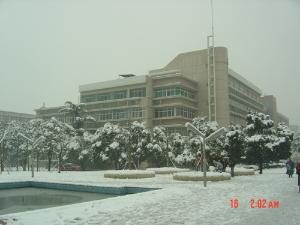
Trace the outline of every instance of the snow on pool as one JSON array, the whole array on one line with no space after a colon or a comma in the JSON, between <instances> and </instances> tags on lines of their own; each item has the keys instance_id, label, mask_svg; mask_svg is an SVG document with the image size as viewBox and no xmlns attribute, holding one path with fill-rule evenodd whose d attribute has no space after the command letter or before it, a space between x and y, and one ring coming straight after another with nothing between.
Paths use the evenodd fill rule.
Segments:
<instances>
[{"instance_id":1,"label":"snow on pool","mask_svg":"<svg viewBox=\"0 0 300 225\"><path fill-rule=\"evenodd\" d=\"M26 211L44 208L59 206L70 204L90 201L103 199L117 196L115 195L95 193L80 192L74 191L59 190L40 188L35 188L27 187L25 188L16 188L10 189L0 190L0 215L6 214Z\"/></svg>"}]
</instances>

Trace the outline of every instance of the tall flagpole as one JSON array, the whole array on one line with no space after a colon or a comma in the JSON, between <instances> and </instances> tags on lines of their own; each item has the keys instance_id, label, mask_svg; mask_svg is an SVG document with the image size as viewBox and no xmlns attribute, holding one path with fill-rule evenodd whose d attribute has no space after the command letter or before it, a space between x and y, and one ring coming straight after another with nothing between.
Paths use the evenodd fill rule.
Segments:
<instances>
[{"instance_id":1,"label":"tall flagpole","mask_svg":"<svg viewBox=\"0 0 300 225\"><path fill-rule=\"evenodd\" d=\"M210 0L211 12L211 33L212 34L207 37L207 60L208 84L208 115L209 121L217 121L217 117L216 114L217 110L216 103L216 83L215 66L215 62L214 41L214 25L213 0Z\"/></svg>"}]
</instances>

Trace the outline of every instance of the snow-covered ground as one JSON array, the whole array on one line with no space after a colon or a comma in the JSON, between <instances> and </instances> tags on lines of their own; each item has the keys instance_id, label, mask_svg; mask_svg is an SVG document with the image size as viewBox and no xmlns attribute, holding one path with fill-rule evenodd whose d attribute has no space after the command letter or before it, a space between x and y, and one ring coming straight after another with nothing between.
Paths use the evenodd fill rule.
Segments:
<instances>
[{"instance_id":1,"label":"snow-covered ground","mask_svg":"<svg viewBox=\"0 0 300 225\"><path fill-rule=\"evenodd\" d=\"M235 224L246 225L251 224L260 225L275 225L279 224L294 225L299 224L300 218L300 196L298 192L297 177L289 179L285 173L285 169L264 170L264 175L245 176L235 177L229 181L215 182L208 182L208 187L204 188L202 182L188 182L174 181L171 175L157 175L153 178L133 180L120 180L104 178L103 171L95 172L63 172L59 174L55 172L44 172L36 173L34 180L41 181L61 182L107 186L127 186L158 187L163 189L153 191L83 203L20 213L0 216L0 220L8 220L8 224L29 225L49 224L54 225L67 224L96 225L117 224L136 225L141 224L148 225L159 224L163 225L174 224L197 224L210 225ZM263 198L269 201L275 200L279 202L279 209L250 209L250 201L252 197L256 200ZM9 174L5 172L0 175L0 182L31 180L29 172L13 172ZM239 199L239 208L231 208L230 199Z\"/></svg>"}]
</instances>

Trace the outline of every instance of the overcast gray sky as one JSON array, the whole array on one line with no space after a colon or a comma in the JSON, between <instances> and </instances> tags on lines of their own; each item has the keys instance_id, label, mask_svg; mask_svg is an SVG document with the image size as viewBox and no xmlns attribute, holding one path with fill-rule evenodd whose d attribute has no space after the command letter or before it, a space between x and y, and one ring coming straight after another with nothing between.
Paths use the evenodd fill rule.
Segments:
<instances>
[{"instance_id":1,"label":"overcast gray sky","mask_svg":"<svg viewBox=\"0 0 300 225\"><path fill-rule=\"evenodd\" d=\"M0 109L5 110L31 113L45 102L47 106L60 106L67 100L78 102L78 85L117 78L118 74L126 73L145 74L150 70L163 67L179 53L206 48L206 37L210 32L210 11L209 0L0 0ZM214 0L216 46L227 46L229 53L229 66L262 89L265 94L274 94L277 99L278 110L289 117L291 123L300 124L300 0Z\"/></svg>"}]
</instances>

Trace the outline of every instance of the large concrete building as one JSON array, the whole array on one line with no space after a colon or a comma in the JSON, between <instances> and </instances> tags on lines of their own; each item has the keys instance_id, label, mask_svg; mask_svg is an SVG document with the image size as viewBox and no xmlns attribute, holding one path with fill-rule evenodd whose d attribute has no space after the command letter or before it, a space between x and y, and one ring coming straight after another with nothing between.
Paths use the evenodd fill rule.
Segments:
<instances>
[{"instance_id":1,"label":"large concrete building","mask_svg":"<svg viewBox=\"0 0 300 225\"><path fill-rule=\"evenodd\" d=\"M22 121L20 122L28 121L34 118L35 116L32 114L19 113L15 112L4 111L0 111L0 120L1 122L5 122L6 123L14 120L17 121Z\"/></svg>"},{"instance_id":2,"label":"large concrete building","mask_svg":"<svg viewBox=\"0 0 300 225\"><path fill-rule=\"evenodd\" d=\"M226 126L230 124L245 124L245 117L249 110L263 112L263 106L261 97L262 93L260 89L237 73L228 67L228 55L226 47L215 47L213 55L208 55L207 49L184 53L178 55L163 68L150 71L147 75L136 76L132 75L123 76L123 78L113 80L82 85L79 88L81 103L85 103L87 112L96 119L96 123L87 124L89 129L95 129L110 121L126 127L130 121L138 120L146 122L147 127L152 127L158 125L164 126L171 132L185 132L184 124L197 116L208 116L211 120L215 120L222 126ZM58 117L62 120L68 120L68 117L59 113L60 107L48 108L44 107L36 110L38 117L47 118L54 116ZM213 66L215 72L213 77L207 75ZM213 60L213 64L207 63Z\"/></svg>"}]
</instances>

